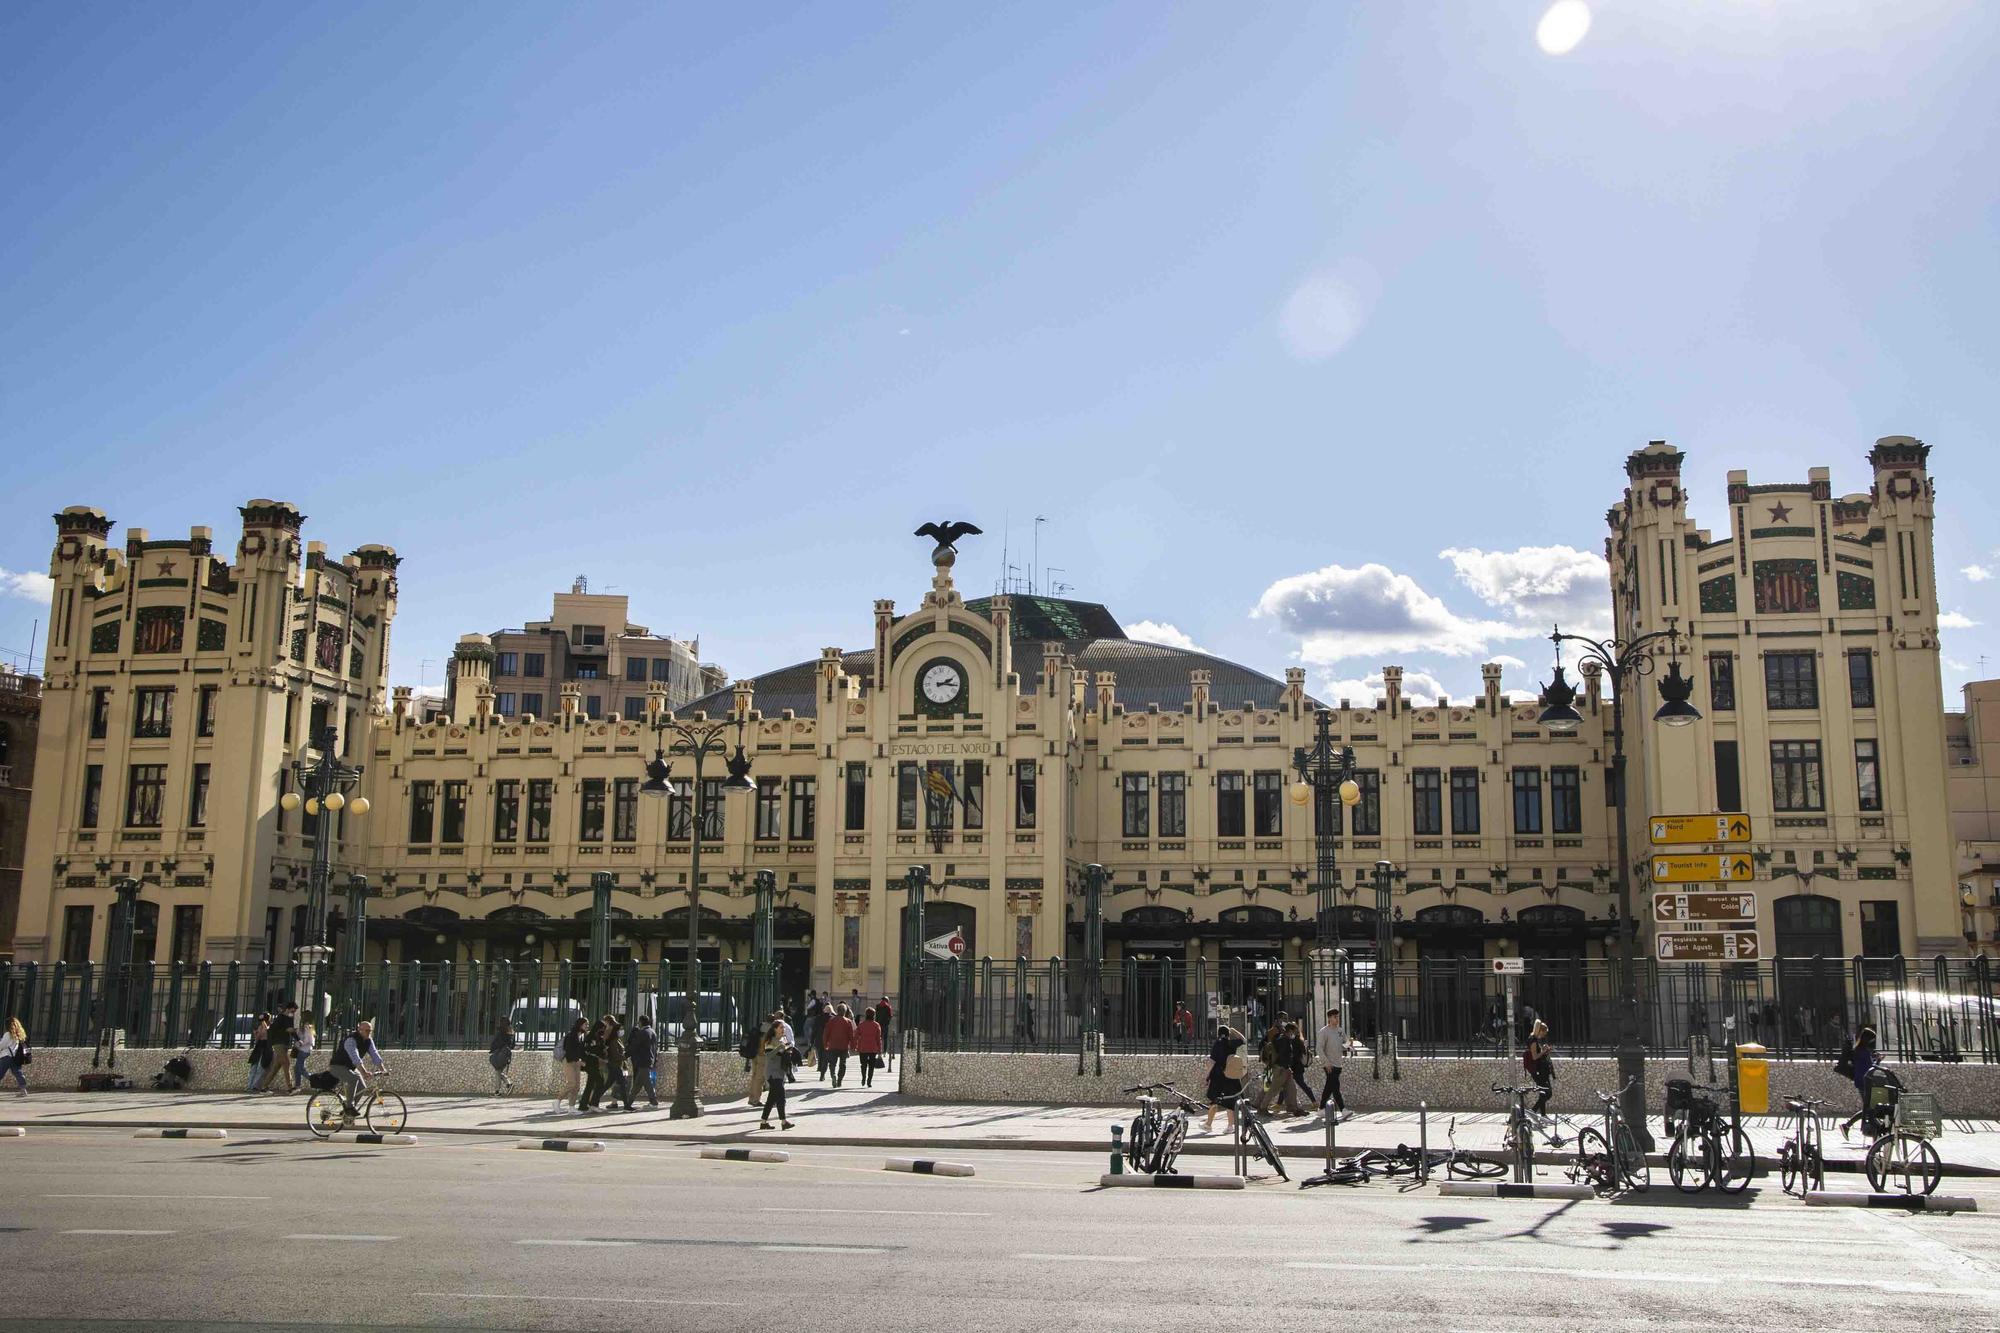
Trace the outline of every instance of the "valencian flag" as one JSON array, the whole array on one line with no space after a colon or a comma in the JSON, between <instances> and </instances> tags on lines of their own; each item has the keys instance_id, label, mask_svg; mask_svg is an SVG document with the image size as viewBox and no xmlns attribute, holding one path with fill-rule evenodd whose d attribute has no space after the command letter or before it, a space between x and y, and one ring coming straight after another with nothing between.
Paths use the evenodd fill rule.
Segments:
<instances>
[{"instance_id":1,"label":"valencian flag","mask_svg":"<svg viewBox=\"0 0 2000 1333\"><path fill-rule=\"evenodd\" d=\"M925 786L932 797L946 804L961 800L953 783L949 767L929 767L925 773Z\"/></svg>"}]
</instances>

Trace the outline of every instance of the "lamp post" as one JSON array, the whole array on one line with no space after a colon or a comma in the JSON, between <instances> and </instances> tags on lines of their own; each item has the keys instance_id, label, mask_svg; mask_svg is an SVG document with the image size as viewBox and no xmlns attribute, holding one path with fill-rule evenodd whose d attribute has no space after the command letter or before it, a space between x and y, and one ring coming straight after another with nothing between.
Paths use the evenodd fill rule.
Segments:
<instances>
[{"instance_id":1,"label":"lamp post","mask_svg":"<svg viewBox=\"0 0 2000 1333\"><path fill-rule=\"evenodd\" d=\"M1332 710L1320 708L1315 710L1315 737L1312 745L1294 749L1294 767L1299 779L1291 787L1291 800L1296 807L1313 804L1316 859L1316 951L1331 948L1334 943L1333 914L1337 880L1336 851L1336 800L1349 808L1359 803L1361 794L1354 777L1354 753L1350 746L1335 747L1331 732Z\"/></svg>"},{"instance_id":2,"label":"lamp post","mask_svg":"<svg viewBox=\"0 0 2000 1333\"><path fill-rule=\"evenodd\" d=\"M320 974L330 954L326 937L332 842L329 816L345 809L357 816L366 816L370 805L366 797L346 795L362 781L363 766L345 764L335 753L337 733L331 726L322 728L313 739L309 757L293 761L294 789L284 793L279 804L286 812L302 809L315 823L308 884L308 921L303 943L295 955L299 964L300 1008L308 1015L323 1021L317 1006Z\"/></svg>"},{"instance_id":3,"label":"lamp post","mask_svg":"<svg viewBox=\"0 0 2000 1333\"><path fill-rule=\"evenodd\" d=\"M762 868L753 875L754 902L752 942L753 990L756 1000L750 1012L759 1015L773 1011L777 1003L775 979L775 899L777 895L777 881L775 872Z\"/></svg>"},{"instance_id":4,"label":"lamp post","mask_svg":"<svg viewBox=\"0 0 2000 1333\"><path fill-rule=\"evenodd\" d=\"M688 956L684 1000L684 1022L677 1049L675 1098L670 1108L670 1119L697 1118L704 1114L699 1092L699 969L698 958L701 848L709 804L701 772L706 758L723 758L729 774L720 787L723 792L755 790L748 775L752 762L743 749L744 717L714 722L681 722L656 711L651 724L656 740L656 755L646 766L646 779L640 793L658 800L675 796L668 755L688 758L692 762L690 879L688 893ZM735 734L734 753L730 754L726 737L733 726ZM669 732L675 738L668 744L663 739Z\"/></svg>"},{"instance_id":5,"label":"lamp post","mask_svg":"<svg viewBox=\"0 0 2000 1333\"><path fill-rule=\"evenodd\" d=\"M140 882L128 876L113 882L115 896L108 933L106 984L101 1000L102 1021L93 1053L92 1067L97 1068L102 1055L106 1068L116 1070L116 1034L129 1008L128 995Z\"/></svg>"},{"instance_id":6,"label":"lamp post","mask_svg":"<svg viewBox=\"0 0 2000 1333\"><path fill-rule=\"evenodd\" d=\"M1105 866L1093 862L1084 867L1085 884L1083 960L1085 971L1085 988L1083 1022L1087 1034L1101 1034L1103 997L1104 938L1103 893L1107 876Z\"/></svg>"},{"instance_id":7,"label":"lamp post","mask_svg":"<svg viewBox=\"0 0 2000 1333\"><path fill-rule=\"evenodd\" d=\"M1389 1001L1393 987L1394 953L1391 900L1392 883L1395 876L1393 862L1378 859L1374 867L1377 950L1375 986L1375 1017L1376 1035L1373 1047L1378 1078L1383 1045L1390 1026Z\"/></svg>"},{"instance_id":8,"label":"lamp post","mask_svg":"<svg viewBox=\"0 0 2000 1333\"><path fill-rule=\"evenodd\" d=\"M1617 959L1620 970L1618 1080L1624 1091L1623 1114L1644 1149L1654 1145L1646 1126L1646 1076L1641 1001L1634 948L1637 918L1633 911L1628 830L1623 692L1627 676L1649 676L1657 667L1657 658L1649 649L1663 641L1671 654L1669 673L1658 683L1662 701L1653 719L1669 726L1687 726L1702 716L1690 701L1694 685L1680 673L1678 628L1670 621L1667 629L1643 633L1628 639L1595 639L1554 629L1550 637L1558 652L1553 677L1542 693L1540 724L1559 736L1576 732L1583 718L1574 705L1578 691L1566 680L1560 654L1565 641L1579 645L1581 662L1596 662L1609 678L1612 702L1611 763L1617 856Z\"/></svg>"}]
</instances>

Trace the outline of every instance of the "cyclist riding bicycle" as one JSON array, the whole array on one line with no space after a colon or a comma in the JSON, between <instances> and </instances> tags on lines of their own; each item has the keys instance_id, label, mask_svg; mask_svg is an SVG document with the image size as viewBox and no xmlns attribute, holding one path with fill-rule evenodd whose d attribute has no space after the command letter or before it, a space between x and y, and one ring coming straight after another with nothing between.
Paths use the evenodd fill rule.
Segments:
<instances>
[{"instance_id":1,"label":"cyclist riding bicycle","mask_svg":"<svg viewBox=\"0 0 2000 1333\"><path fill-rule=\"evenodd\" d=\"M343 1093L344 1109L350 1116L358 1113L356 1102L357 1093L369 1087L367 1072L371 1070L378 1076L386 1076L388 1071L379 1051L372 1039L373 1022L364 1019L357 1023L356 1027L338 1046L331 1057L330 1070L339 1081Z\"/></svg>"}]
</instances>

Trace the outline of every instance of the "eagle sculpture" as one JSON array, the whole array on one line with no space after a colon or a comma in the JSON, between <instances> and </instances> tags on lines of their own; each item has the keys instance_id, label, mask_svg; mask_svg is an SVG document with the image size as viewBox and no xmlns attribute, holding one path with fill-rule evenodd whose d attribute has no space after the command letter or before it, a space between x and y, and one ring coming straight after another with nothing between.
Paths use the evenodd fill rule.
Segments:
<instances>
[{"instance_id":1,"label":"eagle sculpture","mask_svg":"<svg viewBox=\"0 0 2000 1333\"><path fill-rule=\"evenodd\" d=\"M959 521L948 521L941 523L927 523L915 531L914 535L931 537L936 542L938 551L953 550L955 541L967 534L981 534L981 529L970 523Z\"/></svg>"}]
</instances>

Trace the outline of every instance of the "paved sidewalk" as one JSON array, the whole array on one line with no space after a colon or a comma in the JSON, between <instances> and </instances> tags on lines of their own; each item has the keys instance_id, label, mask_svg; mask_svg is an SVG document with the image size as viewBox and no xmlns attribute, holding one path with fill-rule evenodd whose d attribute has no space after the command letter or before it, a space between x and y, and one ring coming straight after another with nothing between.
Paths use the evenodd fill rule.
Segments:
<instances>
[{"instance_id":1,"label":"paved sidewalk","mask_svg":"<svg viewBox=\"0 0 2000 1333\"><path fill-rule=\"evenodd\" d=\"M710 1100L706 1116L692 1122L670 1120L664 1091L661 1107L590 1114L554 1110L544 1099L411 1096L409 1132L542 1137L570 1136L708 1143L765 1140L804 1144L939 1150L956 1148L1109 1151L1111 1126L1129 1123L1130 1113L1117 1108L920 1102L903 1099L894 1089L831 1088L807 1079L790 1085L790 1107L796 1129L758 1130L758 1112L742 1100ZM214 1126L237 1130L303 1130L303 1096L134 1091L121 1093L38 1092L23 1100L0 1094L0 1125L25 1125L30 1133L67 1126ZM1937 1146L1949 1172L2000 1176L2000 1122L1949 1119ZM1420 1130L1417 1112L1366 1112L1337 1126L1339 1151L1417 1143ZM1498 1151L1506 1117L1497 1111L1438 1112L1428 1116L1429 1142L1443 1148L1454 1123L1458 1147L1477 1151ZM1317 1157L1324 1153L1324 1127L1313 1117L1271 1120L1272 1136L1286 1157ZM1830 1169L1858 1171L1866 1141L1843 1142L1835 1122L1824 1131ZM1778 1117L1752 1117L1745 1122L1760 1158L1768 1158L1790 1131ZM1231 1147L1220 1116L1213 1135L1204 1135L1197 1120L1186 1150L1198 1154L1227 1154Z\"/></svg>"}]
</instances>

